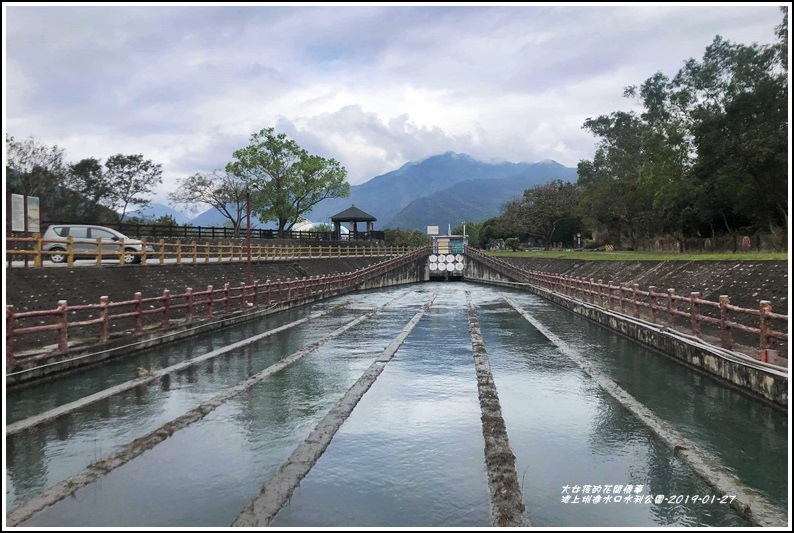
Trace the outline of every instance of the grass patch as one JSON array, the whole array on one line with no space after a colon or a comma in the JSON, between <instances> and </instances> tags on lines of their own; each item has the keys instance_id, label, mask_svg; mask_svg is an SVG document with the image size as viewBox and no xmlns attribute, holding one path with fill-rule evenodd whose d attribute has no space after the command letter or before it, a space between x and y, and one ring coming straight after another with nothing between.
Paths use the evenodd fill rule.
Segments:
<instances>
[{"instance_id":1,"label":"grass patch","mask_svg":"<svg viewBox=\"0 0 794 533\"><path fill-rule=\"evenodd\" d=\"M498 257L512 257L550 259L601 260L630 261L760 261L773 260L788 261L788 253L685 253L617 251L612 252L600 251L542 251L523 251L519 252L503 251L496 251L486 252L490 255Z\"/></svg>"}]
</instances>

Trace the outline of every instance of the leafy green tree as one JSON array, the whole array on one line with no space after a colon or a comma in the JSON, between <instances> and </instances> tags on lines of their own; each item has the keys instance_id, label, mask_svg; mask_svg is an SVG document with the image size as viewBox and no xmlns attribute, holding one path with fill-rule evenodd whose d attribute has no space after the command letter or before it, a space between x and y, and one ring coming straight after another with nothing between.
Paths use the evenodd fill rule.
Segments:
<instances>
[{"instance_id":1,"label":"leafy green tree","mask_svg":"<svg viewBox=\"0 0 794 533\"><path fill-rule=\"evenodd\" d=\"M586 120L583 127L593 133L600 141L593 160L580 162L578 166L579 179L578 184L583 190L582 201L578 212L594 226L607 229L611 240L621 248L623 236L628 236L633 243L641 235L646 235L652 231L653 218L651 209L652 199L643 190L640 180L641 172L647 158L642 146L648 131L640 117L633 113L616 112Z\"/></svg>"},{"instance_id":2,"label":"leafy green tree","mask_svg":"<svg viewBox=\"0 0 794 533\"><path fill-rule=\"evenodd\" d=\"M108 204L112 191L108 175L105 171L100 159L90 157L68 165L67 184L69 188L79 194L82 198L80 209L83 220L104 223L118 222L118 215L114 215L114 212L106 208L104 204Z\"/></svg>"},{"instance_id":3,"label":"leafy green tree","mask_svg":"<svg viewBox=\"0 0 794 533\"><path fill-rule=\"evenodd\" d=\"M407 245L412 248L416 248L429 245L431 244L431 238L424 233L420 230L413 230L410 234Z\"/></svg>"},{"instance_id":4,"label":"leafy green tree","mask_svg":"<svg viewBox=\"0 0 794 533\"><path fill-rule=\"evenodd\" d=\"M231 224L234 229L234 237L239 236L243 219L246 214L246 194L248 190L248 182L235 174L220 170L216 170L211 173L197 173L185 178L177 180L179 186L176 191L169 194L169 201L174 205L182 205L195 212L196 205L201 204L209 205L223 215Z\"/></svg>"},{"instance_id":5,"label":"leafy green tree","mask_svg":"<svg viewBox=\"0 0 794 533\"><path fill-rule=\"evenodd\" d=\"M518 238L512 237L505 240L505 246L507 247L514 252L518 250L520 246L520 242Z\"/></svg>"},{"instance_id":6,"label":"leafy green tree","mask_svg":"<svg viewBox=\"0 0 794 533\"><path fill-rule=\"evenodd\" d=\"M330 233L334 230L333 229L329 224L322 223L313 226L313 230L312 231L324 233Z\"/></svg>"},{"instance_id":7,"label":"leafy green tree","mask_svg":"<svg viewBox=\"0 0 794 533\"><path fill-rule=\"evenodd\" d=\"M471 247L479 247L480 245L479 236L481 225L467 220L465 223L465 231L468 243ZM464 226L463 224L452 229L452 233L458 235L463 235L464 231Z\"/></svg>"},{"instance_id":8,"label":"leafy green tree","mask_svg":"<svg viewBox=\"0 0 794 533\"><path fill-rule=\"evenodd\" d=\"M256 213L260 221L277 221L279 236L290 229L304 213L308 212L318 203L327 198L345 197L349 195L349 185L346 181L347 171L335 160L311 155L284 134L276 134L273 128L266 128L252 135L248 146L233 153L235 160L227 165L226 170L250 184Z\"/></svg>"},{"instance_id":9,"label":"leafy green tree","mask_svg":"<svg viewBox=\"0 0 794 533\"><path fill-rule=\"evenodd\" d=\"M105 164L109 190L107 197L107 206L117 210L121 210L120 219L124 219L128 206L134 204L142 208L147 206L151 203L151 199L146 197L152 193L154 187L162 182L162 165L154 163L150 160L144 158L142 154L128 155L117 154L108 158Z\"/></svg>"},{"instance_id":10,"label":"leafy green tree","mask_svg":"<svg viewBox=\"0 0 794 533\"><path fill-rule=\"evenodd\" d=\"M525 191L523 197L505 204L501 217L506 228L524 232L529 235L540 239L544 244L544 248L549 249L553 243L556 230L567 219L571 219L576 216L574 210L579 200L579 192L576 185L559 180L555 180L545 184L533 186Z\"/></svg>"},{"instance_id":11,"label":"leafy green tree","mask_svg":"<svg viewBox=\"0 0 794 533\"><path fill-rule=\"evenodd\" d=\"M707 48L701 60L689 59L672 79L658 72L639 85L626 88L624 96L638 99L643 108L641 114L618 112L587 120L584 126L600 140L594 158L579 164L579 184L582 188L581 214L593 229L608 228L613 241L619 245L622 234L631 238L666 233L678 240L683 251L686 237L726 232L735 235L754 230L766 230L776 234L788 227L788 198L786 194L788 170L788 10L783 8L783 22L776 28L778 42L772 46L736 44L717 36Z\"/></svg>"}]
</instances>

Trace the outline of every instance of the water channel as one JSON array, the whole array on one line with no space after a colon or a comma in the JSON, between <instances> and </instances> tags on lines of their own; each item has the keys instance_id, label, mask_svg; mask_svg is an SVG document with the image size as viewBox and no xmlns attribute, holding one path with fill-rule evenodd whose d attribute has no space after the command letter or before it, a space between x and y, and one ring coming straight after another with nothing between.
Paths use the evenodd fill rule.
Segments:
<instances>
[{"instance_id":1,"label":"water channel","mask_svg":"<svg viewBox=\"0 0 794 533\"><path fill-rule=\"evenodd\" d=\"M749 398L666 357L524 292L468 283L425 283L343 296L151 350L6 394L6 421L23 425L34 416L136 378L141 370L164 369L272 329L307 320L262 339L85 405L77 405L67 413L21 429L6 436L6 504L9 512L59 485L67 485L84 469L239 384L299 351L293 362L247 385L165 439L25 517L20 526L229 526L310 433L434 294L435 298L273 521L273 526L490 526L491 504L483 454L484 440L467 310L467 292L476 311L512 450L528 522L537 526L742 526L750 524L664 443L506 301L504 295L710 457L785 514L788 504L788 426L786 413Z\"/></svg>"}]
</instances>

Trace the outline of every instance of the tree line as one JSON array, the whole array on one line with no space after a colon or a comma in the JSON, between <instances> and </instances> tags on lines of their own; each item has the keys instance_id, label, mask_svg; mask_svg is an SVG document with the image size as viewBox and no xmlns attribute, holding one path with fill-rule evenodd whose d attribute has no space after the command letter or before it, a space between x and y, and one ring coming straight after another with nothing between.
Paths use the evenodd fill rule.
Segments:
<instances>
[{"instance_id":1,"label":"tree line","mask_svg":"<svg viewBox=\"0 0 794 533\"><path fill-rule=\"evenodd\" d=\"M7 190L14 193L39 197L41 211L45 217L69 221L84 220L108 223L123 221L130 205L147 206L151 201L148 197L162 180L162 165L156 164L140 154L117 154L109 157L103 164L101 159L91 157L72 163L66 163L64 150L56 145L48 146L33 138L19 139L6 135L6 150L7 154L6 175Z\"/></svg>"},{"instance_id":2,"label":"tree line","mask_svg":"<svg viewBox=\"0 0 794 533\"><path fill-rule=\"evenodd\" d=\"M783 20L775 29L777 40L771 45L733 43L717 35L700 60L689 59L672 78L659 71L638 85L625 88L623 95L639 104L640 111L617 111L585 120L583 127L598 139L594 159L579 161L577 184L555 181L526 190L523 196L504 205L500 216L480 223L473 229L484 247L490 238L538 238L546 248L556 241L570 241L572 234L581 231L598 241L622 247L636 247L638 240L670 235L684 251L687 238L761 233L776 235L780 244L787 243L788 213L788 8L782 7Z\"/></svg>"},{"instance_id":3,"label":"tree line","mask_svg":"<svg viewBox=\"0 0 794 533\"><path fill-rule=\"evenodd\" d=\"M288 231L319 202L327 198L349 196L347 173L338 161L310 154L285 135L276 133L273 128L265 128L251 136L248 146L235 151L230 162L223 168L178 179L178 189L167 196L173 205L181 205L194 209L201 204L209 205L225 217L238 235L244 219L248 196L252 213L262 222L275 221L280 235ZM123 222L131 205L142 208L151 204L151 196L162 182L162 167L140 154L110 156L103 164L101 159L92 157L66 164L63 148L47 146L32 137L22 140L6 135L7 164L7 188L9 192L39 197L42 214L50 220L98 222L103 223ZM166 216L157 221L170 225L175 224L174 218Z\"/></svg>"}]
</instances>

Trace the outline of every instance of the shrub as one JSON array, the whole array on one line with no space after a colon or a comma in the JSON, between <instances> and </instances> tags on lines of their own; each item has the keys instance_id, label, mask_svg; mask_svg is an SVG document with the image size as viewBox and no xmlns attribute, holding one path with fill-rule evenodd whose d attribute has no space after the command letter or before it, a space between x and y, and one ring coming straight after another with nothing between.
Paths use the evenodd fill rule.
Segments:
<instances>
[{"instance_id":1,"label":"shrub","mask_svg":"<svg viewBox=\"0 0 794 533\"><path fill-rule=\"evenodd\" d=\"M513 251L517 251L519 249L520 243L519 239L514 237L512 237L505 240L505 246L509 248Z\"/></svg>"}]
</instances>

